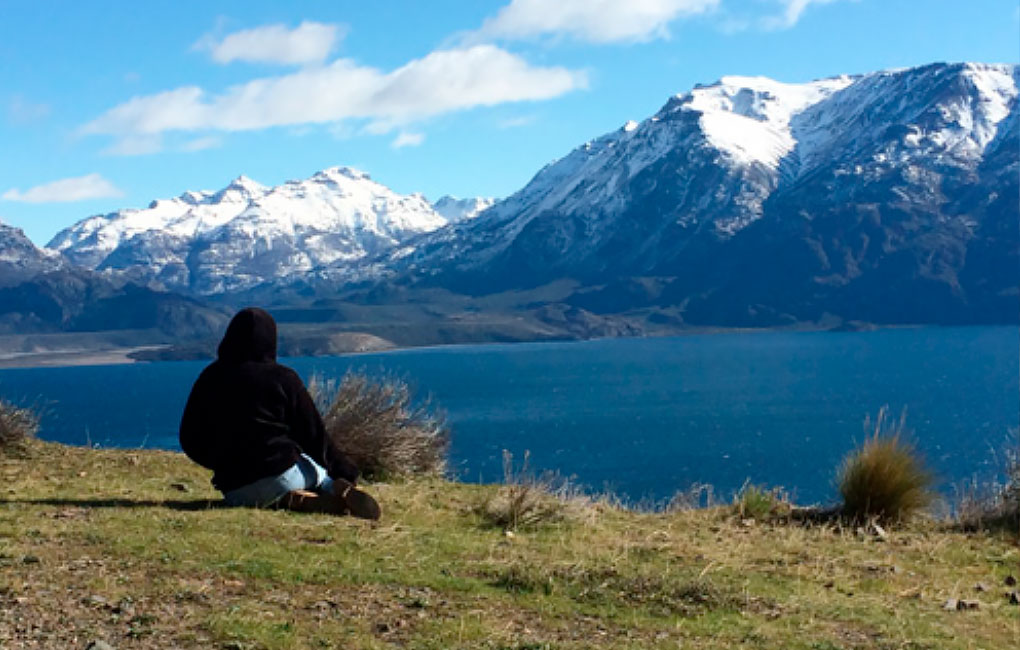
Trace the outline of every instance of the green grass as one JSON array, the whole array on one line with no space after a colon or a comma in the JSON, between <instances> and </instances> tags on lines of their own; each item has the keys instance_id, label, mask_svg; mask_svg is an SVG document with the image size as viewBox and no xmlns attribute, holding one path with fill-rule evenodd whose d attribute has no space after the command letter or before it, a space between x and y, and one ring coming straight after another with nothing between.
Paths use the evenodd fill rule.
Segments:
<instances>
[{"instance_id":1,"label":"green grass","mask_svg":"<svg viewBox=\"0 0 1020 650\"><path fill-rule=\"evenodd\" d=\"M890 531L885 540L836 525L808 526L739 517L732 507L639 514L603 503L588 503L586 515L561 517L508 533L491 523L478 508L498 494L499 486L464 485L433 478L368 486L385 508L380 523L280 511L219 508L206 472L178 454L155 451L94 450L31 442L25 456L3 458L4 493L0 497L0 647L81 647L100 637L118 648L552 648L1007 648L1020 640L1020 610L1002 598L1004 577L1017 574L1020 557L1016 538L1003 533L965 533L922 520ZM979 599L981 609L963 612L942 611L947 598ZM973 591L979 581L992 587L986 593Z\"/></svg>"}]
</instances>

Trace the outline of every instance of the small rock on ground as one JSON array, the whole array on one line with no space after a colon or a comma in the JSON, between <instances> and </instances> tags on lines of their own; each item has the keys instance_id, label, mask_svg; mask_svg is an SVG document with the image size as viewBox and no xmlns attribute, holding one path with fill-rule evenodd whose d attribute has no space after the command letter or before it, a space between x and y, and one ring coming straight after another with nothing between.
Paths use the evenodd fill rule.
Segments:
<instances>
[{"instance_id":1,"label":"small rock on ground","mask_svg":"<svg viewBox=\"0 0 1020 650\"><path fill-rule=\"evenodd\" d=\"M102 640L95 640L86 645L86 650L115 650L115 648L106 642Z\"/></svg>"}]
</instances>

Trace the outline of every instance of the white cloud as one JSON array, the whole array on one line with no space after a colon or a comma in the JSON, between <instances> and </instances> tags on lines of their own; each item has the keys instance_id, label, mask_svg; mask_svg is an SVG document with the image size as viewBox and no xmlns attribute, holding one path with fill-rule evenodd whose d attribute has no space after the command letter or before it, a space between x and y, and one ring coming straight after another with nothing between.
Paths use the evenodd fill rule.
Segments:
<instances>
[{"instance_id":1,"label":"white cloud","mask_svg":"<svg viewBox=\"0 0 1020 650\"><path fill-rule=\"evenodd\" d=\"M162 138L160 134L139 134L137 135L131 135L115 142L101 152L103 155L122 156L134 156L154 154L162 151Z\"/></svg>"},{"instance_id":2,"label":"white cloud","mask_svg":"<svg viewBox=\"0 0 1020 650\"><path fill-rule=\"evenodd\" d=\"M22 192L16 188L8 189L0 198L5 200L32 203L71 202L105 198L114 198L123 196L123 192L96 172L81 177L67 178L36 186Z\"/></svg>"},{"instance_id":3,"label":"white cloud","mask_svg":"<svg viewBox=\"0 0 1020 650\"><path fill-rule=\"evenodd\" d=\"M207 136L198 138L188 141L181 145L180 150L184 152L192 153L221 147L223 143L222 137L214 136Z\"/></svg>"},{"instance_id":4,"label":"white cloud","mask_svg":"<svg viewBox=\"0 0 1020 650\"><path fill-rule=\"evenodd\" d=\"M21 125L28 124L43 119L51 113L51 108L48 104L31 102L21 95L16 93L11 99L8 105L8 116L11 123Z\"/></svg>"},{"instance_id":5,"label":"white cloud","mask_svg":"<svg viewBox=\"0 0 1020 650\"><path fill-rule=\"evenodd\" d=\"M627 42L639 42L668 37L668 24L678 18L705 13L715 8L721 0L554 0L513 0L493 17L486 20L474 36L484 38L517 39L547 36L568 35L578 40L596 43Z\"/></svg>"},{"instance_id":6,"label":"white cloud","mask_svg":"<svg viewBox=\"0 0 1020 650\"><path fill-rule=\"evenodd\" d=\"M767 17L762 20L762 26L766 29L773 30L788 29L793 27L800 19L805 10L811 5L818 5L829 4L838 0L778 0L779 4L783 5L783 9L780 14Z\"/></svg>"},{"instance_id":7,"label":"white cloud","mask_svg":"<svg viewBox=\"0 0 1020 650\"><path fill-rule=\"evenodd\" d=\"M305 21L292 30L281 24L263 26L230 34L220 40L210 35L205 36L194 45L194 49L209 51L213 60L222 64L238 61L257 63L271 63L289 65L320 63L326 59L339 41L346 33L346 27L334 24L327 24Z\"/></svg>"},{"instance_id":8,"label":"white cloud","mask_svg":"<svg viewBox=\"0 0 1020 650\"><path fill-rule=\"evenodd\" d=\"M168 132L206 130L239 131L308 124L325 124L354 119L368 120L375 132L387 132L404 124L455 111L504 103L549 99L588 85L584 73L560 67L533 67L520 57L492 45L477 46L433 52L388 73L344 59L320 67L308 68L287 75L255 79L215 95L192 86L134 98L108 111L79 129L82 134L105 134L123 138Z\"/></svg>"},{"instance_id":9,"label":"white cloud","mask_svg":"<svg viewBox=\"0 0 1020 650\"><path fill-rule=\"evenodd\" d=\"M419 146L425 141L425 136L423 133L407 132L400 132L391 144L392 148L397 149L410 146L413 147Z\"/></svg>"},{"instance_id":10,"label":"white cloud","mask_svg":"<svg viewBox=\"0 0 1020 650\"><path fill-rule=\"evenodd\" d=\"M498 128L503 129L509 129L527 126L534 123L537 119L536 115L523 115L499 120L497 123Z\"/></svg>"}]
</instances>

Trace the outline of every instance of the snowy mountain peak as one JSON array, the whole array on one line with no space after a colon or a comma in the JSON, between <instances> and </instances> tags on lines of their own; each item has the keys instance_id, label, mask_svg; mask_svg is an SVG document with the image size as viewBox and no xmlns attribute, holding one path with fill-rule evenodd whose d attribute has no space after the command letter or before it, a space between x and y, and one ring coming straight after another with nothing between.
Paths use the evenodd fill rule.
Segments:
<instances>
[{"instance_id":1,"label":"snowy mountain peak","mask_svg":"<svg viewBox=\"0 0 1020 650\"><path fill-rule=\"evenodd\" d=\"M659 263L649 252L659 246L671 253L696 232L728 240L764 216L770 198L823 177L852 188L872 183L895 183L903 195L933 200L931 177L940 174L973 174L999 138L1016 133L1018 66L934 64L917 68L829 78L805 83L786 83L762 77L728 77L672 97L657 114L637 125L628 125L586 143L540 170L526 186L456 231L436 233L434 245L419 245L420 251L434 250L435 258L409 257L406 262L421 268L452 263L459 269L481 268L493 260L507 260L507 270L537 262L578 274L581 263L591 272L625 260L642 273Z\"/></svg>"},{"instance_id":2,"label":"snowy mountain peak","mask_svg":"<svg viewBox=\"0 0 1020 650\"><path fill-rule=\"evenodd\" d=\"M361 180L372 181L371 177L368 173L352 167L344 166L335 166L323 170L315 174L312 178L316 180L336 181L342 179L358 181Z\"/></svg>"},{"instance_id":3,"label":"snowy mountain peak","mask_svg":"<svg viewBox=\"0 0 1020 650\"><path fill-rule=\"evenodd\" d=\"M12 286L40 274L66 267L66 262L60 254L53 251L37 248L25 234L23 230L0 221L0 287Z\"/></svg>"},{"instance_id":4,"label":"snowy mountain peak","mask_svg":"<svg viewBox=\"0 0 1020 650\"><path fill-rule=\"evenodd\" d=\"M211 202L226 202L245 203L261 196L267 192L268 188L248 177L240 175L224 188L209 198Z\"/></svg>"},{"instance_id":5,"label":"snowy mountain peak","mask_svg":"<svg viewBox=\"0 0 1020 650\"><path fill-rule=\"evenodd\" d=\"M454 223L475 218L482 212L490 207L495 203L495 199L491 198L481 197L462 199L449 195L445 195L432 204L433 209L450 223Z\"/></svg>"},{"instance_id":6,"label":"snowy mountain peak","mask_svg":"<svg viewBox=\"0 0 1020 650\"><path fill-rule=\"evenodd\" d=\"M321 266L350 261L390 248L410 237L442 227L448 222L420 195L401 195L374 181L366 173L349 167L334 167L320 171L308 179L268 188L242 175L218 192L185 192L177 198L153 201L146 209L129 209L86 219L58 234L48 245L80 265L99 270L129 270L133 275L161 282L169 288L205 293L243 289L265 282L304 273Z\"/></svg>"},{"instance_id":7,"label":"snowy mountain peak","mask_svg":"<svg viewBox=\"0 0 1020 650\"><path fill-rule=\"evenodd\" d=\"M695 89L681 98L687 108L706 113L722 111L763 122L788 122L792 115L850 85L854 79L847 76L801 84L787 84L763 77L726 76L715 84Z\"/></svg>"}]
</instances>

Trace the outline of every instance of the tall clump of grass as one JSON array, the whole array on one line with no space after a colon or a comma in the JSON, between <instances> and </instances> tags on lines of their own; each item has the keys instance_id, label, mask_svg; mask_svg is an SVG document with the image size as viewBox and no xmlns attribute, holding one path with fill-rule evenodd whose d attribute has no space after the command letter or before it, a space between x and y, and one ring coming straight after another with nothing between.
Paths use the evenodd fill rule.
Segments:
<instances>
[{"instance_id":1,"label":"tall clump of grass","mask_svg":"<svg viewBox=\"0 0 1020 650\"><path fill-rule=\"evenodd\" d=\"M567 480L557 474L548 472L536 475L530 468L530 452L525 451L523 461L519 468L515 466L512 453L503 449L503 463L504 483L497 492L482 505L481 514L490 524L511 531L547 522L557 521L580 512L591 512L590 501Z\"/></svg>"},{"instance_id":2,"label":"tall clump of grass","mask_svg":"<svg viewBox=\"0 0 1020 650\"><path fill-rule=\"evenodd\" d=\"M38 415L30 408L19 407L0 398L0 451L7 453L15 453L22 452L27 441L35 436L39 422Z\"/></svg>"},{"instance_id":3,"label":"tall clump of grass","mask_svg":"<svg viewBox=\"0 0 1020 650\"><path fill-rule=\"evenodd\" d=\"M663 511L669 513L680 512L713 507L718 505L714 488L710 483L695 482L686 489L676 491L665 505Z\"/></svg>"},{"instance_id":4,"label":"tall clump of grass","mask_svg":"<svg viewBox=\"0 0 1020 650\"><path fill-rule=\"evenodd\" d=\"M433 408L428 400L417 401L406 381L392 377L372 378L361 372L348 372L338 383L315 376L309 383L309 390L321 412L327 433L338 449L354 461L366 478L373 479L413 475L439 475L445 471L450 439L450 432L443 414Z\"/></svg>"},{"instance_id":5,"label":"tall clump of grass","mask_svg":"<svg viewBox=\"0 0 1020 650\"><path fill-rule=\"evenodd\" d=\"M974 479L956 488L955 514L957 523L967 530L1001 528L1020 535L1020 432L1014 431L1005 447L1005 451L1001 456L997 454L1000 475L994 479L983 483Z\"/></svg>"},{"instance_id":6,"label":"tall clump of grass","mask_svg":"<svg viewBox=\"0 0 1020 650\"><path fill-rule=\"evenodd\" d=\"M733 508L736 515L743 520L751 519L761 522L790 518L792 507L789 497L781 488L767 488L752 484L748 480L735 496Z\"/></svg>"},{"instance_id":7,"label":"tall clump of grass","mask_svg":"<svg viewBox=\"0 0 1020 650\"><path fill-rule=\"evenodd\" d=\"M872 429L872 433L861 446L849 454L844 460L838 474L838 485L843 501L843 516L859 521L874 519L887 523L906 519L930 505L934 496L932 492L933 476L925 467L905 429L905 410L897 422L887 420L887 408L883 406L871 427L870 417L865 423L866 429Z\"/></svg>"}]
</instances>

